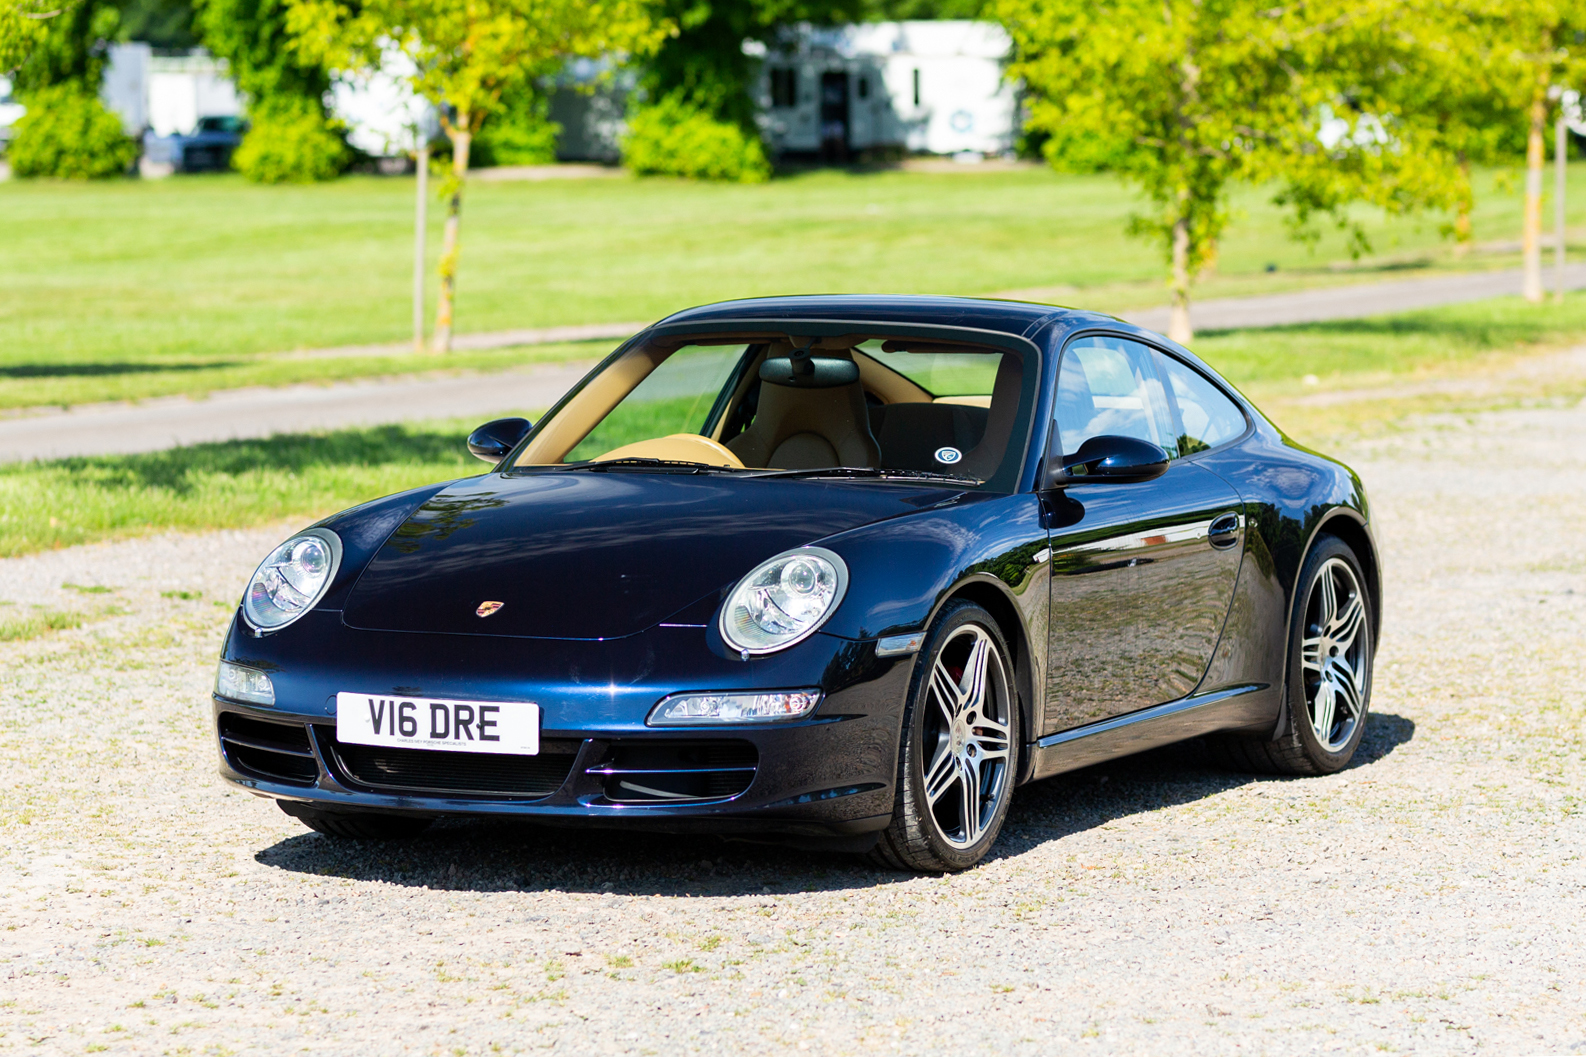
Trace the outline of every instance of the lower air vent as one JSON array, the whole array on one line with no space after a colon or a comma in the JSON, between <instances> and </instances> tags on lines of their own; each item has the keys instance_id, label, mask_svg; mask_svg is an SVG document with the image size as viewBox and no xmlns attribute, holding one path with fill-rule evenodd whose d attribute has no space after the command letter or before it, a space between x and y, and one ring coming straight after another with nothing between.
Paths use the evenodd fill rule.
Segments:
<instances>
[{"instance_id":1,"label":"lower air vent","mask_svg":"<svg viewBox=\"0 0 1586 1057\"><path fill-rule=\"evenodd\" d=\"M312 786L318 777L319 768L310 745L305 726L300 723L278 723L256 719L230 712L221 712L218 722L223 751L228 762L238 772L261 779L293 785Z\"/></svg>"},{"instance_id":2,"label":"lower air vent","mask_svg":"<svg viewBox=\"0 0 1586 1057\"><path fill-rule=\"evenodd\" d=\"M759 755L752 742L725 741L669 741L613 742L601 762L587 770L588 774L603 778L606 799L623 803L664 803L729 799L743 793L753 781Z\"/></svg>"},{"instance_id":3,"label":"lower air vent","mask_svg":"<svg viewBox=\"0 0 1586 1057\"><path fill-rule=\"evenodd\" d=\"M540 798L557 791L571 771L581 742L577 740L542 739L538 756L437 751L369 746L339 742L328 729L322 736L322 745L328 738L340 770L355 784L374 790L455 795Z\"/></svg>"}]
</instances>

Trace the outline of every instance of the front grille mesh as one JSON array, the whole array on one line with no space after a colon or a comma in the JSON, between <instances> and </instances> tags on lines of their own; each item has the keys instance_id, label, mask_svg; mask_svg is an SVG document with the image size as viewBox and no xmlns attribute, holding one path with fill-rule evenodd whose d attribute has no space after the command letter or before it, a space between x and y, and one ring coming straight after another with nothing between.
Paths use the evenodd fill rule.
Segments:
<instances>
[{"instance_id":1,"label":"front grille mesh","mask_svg":"<svg viewBox=\"0 0 1586 1057\"><path fill-rule=\"evenodd\" d=\"M326 732L341 770L356 784L375 790L490 796L541 798L558 790L571 771L581 742L576 740L542 739L540 754L532 756L455 752L369 746L339 742L330 731Z\"/></svg>"}]
</instances>

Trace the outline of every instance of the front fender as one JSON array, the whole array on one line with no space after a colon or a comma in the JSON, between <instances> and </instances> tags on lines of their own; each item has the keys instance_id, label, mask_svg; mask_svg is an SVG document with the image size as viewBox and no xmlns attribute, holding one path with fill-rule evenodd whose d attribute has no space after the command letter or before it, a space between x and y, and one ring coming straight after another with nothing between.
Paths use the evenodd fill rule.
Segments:
<instances>
[{"instance_id":1,"label":"front fender","mask_svg":"<svg viewBox=\"0 0 1586 1057\"><path fill-rule=\"evenodd\" d=\"M1036 687L1044 686L1050 589L1050 550L1042 503L1035 494L981 495L967 493L950 502L921 512L839 533L819 542L842 556L849 567L850 583L846 598L822 631L827 634L858 640L910 634L926 630L943 607L956 598L966 598L982 606L998 620L1011 649L1027 721L1036 702Z\"/></svg>"}]
</instances>

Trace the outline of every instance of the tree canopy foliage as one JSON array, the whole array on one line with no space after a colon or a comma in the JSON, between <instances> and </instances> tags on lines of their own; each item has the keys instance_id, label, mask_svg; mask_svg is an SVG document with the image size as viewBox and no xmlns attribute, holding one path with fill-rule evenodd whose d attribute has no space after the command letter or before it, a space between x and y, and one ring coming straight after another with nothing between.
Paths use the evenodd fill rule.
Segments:
<instances>
[{"instance_id":1,"label":"tree canopy foliage","mask_svg":"<svg viewBox=\"0 0 1586 1057\"><path fill-rule=\"evenodd\" d=\"M323 96L330 86L330 77L321 63L304 59L294 47L295 39L287 28L287 0L197 0L196 21L206 47L215 55L226 60L239 90L249 98L250 108L300 110L306 101L319 110Z\"/></svg>"},{"instance_id":2,"label":"tree canopy foliage","mask_svg":"<svg viewBox=\"0 0 1586 1057\"><path fill-rule=\"evenodd\" d=\"M0 0L0 75L8 75L22 64L47 34L49 20L60 17L59 7L47 6L39 0Z\"/></svg>"},{"instance_id":3,"label":"tree canopy foliage","mask_svg":"<svg viewBox=\"0 0 1586 1057\"><path fill-rule=\"evenodd\" d=\"M25 12L36 13L46 10L59 12L54 16L38 22L45 28L31 39L30 54L15 68L14 81L20 93L52 85L72 84L82 91L97 94L110 43L119 36L120 14L118 7L108 0L72 0L47 7L21 0Z\"/></svg>"},{"instance_id":4,"label":"tree canopy foliage","mask_svg":"<svg viewBox=\"0 0 1586 1057\"><path fill-rule=\"evenodd\" d=\"M504 95L533 78L554 72L570 57L648 56L676 29L671 22L656 19L645 0L327 0L287 0L289 27L302 60L349 73L378 69L396 51L410 63L412 90L435 105L452 146L452 171L444 189L449 201L440 266L440 288L434 341L438 351L450 348L462 197L472 139L487 119L502 108Z\"/></svg>"},{"instance_id":5,"label":"tree canopy foliage","mask_svg":"<svg viewBox=\"0 0 1586 1057\"><path fill-rule=\"evenodd\" d=\"M1134 218L1133 232L1156 238L1165 249L1174 301L1173 338L1189 340L1188 294L1195 275L1215 259L1219 239L1228 222L1227 191L1235 181L1278 181L1280 201L1292 206L1296 232L1304 235L1319 214L1347 224L1346 204L1362 198L1399 212L1454 202L1459 190L1457 170L1444 163L1442 146L1398 109L1381 87L1392 78L1402 51L1415 43L1408 23L1414 12L1397 0L1305 0L1280 7L1258 0L994 0L988 10L1008 27L1016 47L1010 75L1023 79L1031 93L1030 126L1051 136L1045 148L1054 164L1115 170L1141 188L1152 207ZM1324 144L1321 123L1330 118L1333 134Z\"/></svg>"}]
</instances>

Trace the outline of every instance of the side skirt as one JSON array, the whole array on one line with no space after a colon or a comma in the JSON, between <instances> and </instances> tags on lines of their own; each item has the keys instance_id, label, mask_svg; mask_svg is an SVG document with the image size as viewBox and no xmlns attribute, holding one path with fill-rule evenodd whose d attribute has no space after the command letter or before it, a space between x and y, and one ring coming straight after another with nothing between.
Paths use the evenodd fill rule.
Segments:
<instances>
[{"instance_id":1,"label":"side skirt","mask_svg":"<svg viewBox=\"0 0 1586 1057\"><path fill-rule=\"evenodd\" d=\"M1247 728L1270 729L1273 710L1271 687L1267 684L1249 684L1192 696L1043 737L1030 746L1031 767L1027 781L1040 779L1217 731Z\"/></svg>"}]
</instances>

